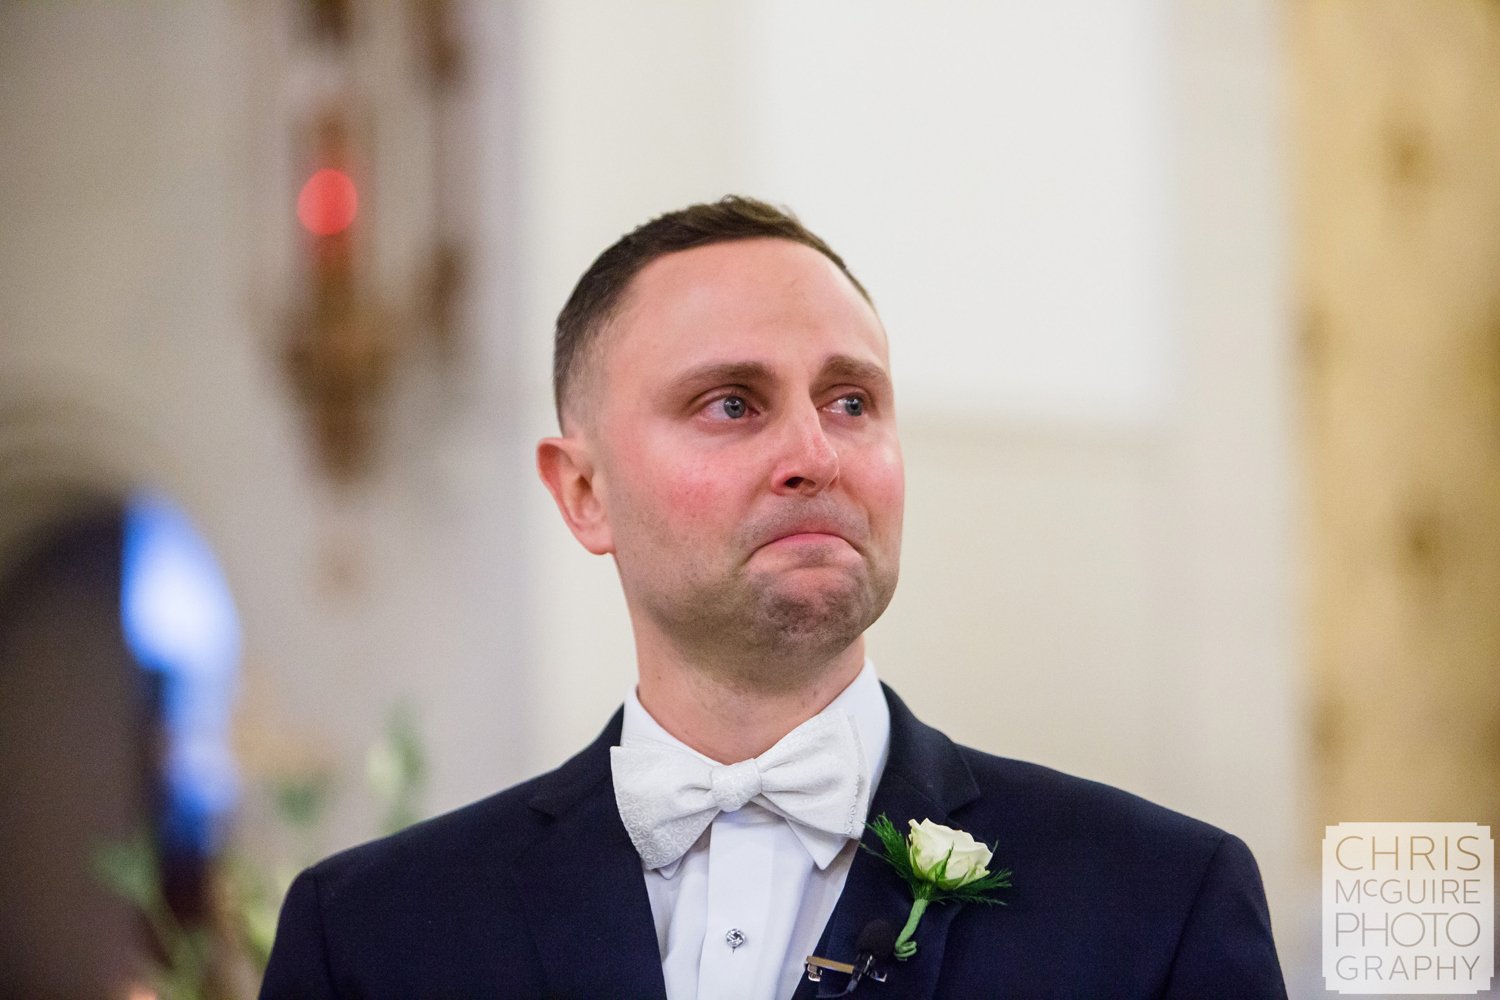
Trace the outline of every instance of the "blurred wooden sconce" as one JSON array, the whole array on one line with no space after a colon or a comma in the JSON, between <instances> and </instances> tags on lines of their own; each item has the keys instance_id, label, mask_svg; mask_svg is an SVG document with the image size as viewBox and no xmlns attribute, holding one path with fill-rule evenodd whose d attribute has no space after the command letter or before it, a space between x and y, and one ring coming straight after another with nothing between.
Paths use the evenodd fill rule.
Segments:
<instances>
[{"instance_id":1,"label":"blurred wooden sconce","mask_svg":"<svg viewBox=\"0 0 1500 1000\"><path fill-rule=\"evenodd\" d=\"M293 112L298 243L295 253L293 301L284 321L284 366L304 414L319 466L336 481L348 484L370 471L376 453L386 401L399 365L425 342L447 352L454 347L457 303L466 266L444 151L451 145L444 103L457 79L461 61L448 0L410 2L399 32L360 32L377 10L356 0L300 0L304 66L288 69L318 83ZM376 271L374 245L382 197L398 197L414 184L429 184L431 218L417 221L427 232L403 232L390 238L424 241L411 280L393 282ZM371 138L378 130L410 129L414 134L406 149L426 149L426 162L403 162L400 183L376 184L380 165ZM385 64L416 64L422 70L415 80L377 71ZM389 52L392 36L409 51Z\"/></svg>"}]
</instances>

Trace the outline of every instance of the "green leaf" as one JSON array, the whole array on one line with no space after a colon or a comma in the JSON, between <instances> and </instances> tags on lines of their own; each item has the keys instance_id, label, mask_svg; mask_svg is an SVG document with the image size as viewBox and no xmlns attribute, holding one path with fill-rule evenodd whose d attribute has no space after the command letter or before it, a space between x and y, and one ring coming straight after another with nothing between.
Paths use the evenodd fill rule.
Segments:
<instances>
[{"instance_id":1,"label":"green leaf","mask_svg":"<svg viewBox=\"0 0 1500 1000\"><path fill-rule=\"evenodd\" d=\"M392 710L380 738L370 746L366 756L366 783L371 793L384 808L383 832L390 833L408 826L419 818L418 800L427 776L427 762L419 735L414 712L409 704L401 703Z\"/></svg>"},{"instance_id":2,"label":"green leaf","mask_svg":"<svg viewBox=\"0 0 1500 1000\"><path fill-rule=\"evenodd\" d=\"M94 873L107 887L143 911L151 911L161 904L160 887L161 881L155 847L144 829L134 832L128 840L97 845L92 852L90 860Z\"/></svg>"},{"instance_id":3,"label":"green leaf","mask_svg":"<svg viewBox=\"0 0 1500 1000\"><path fill-rule=\"evenodd\" d=\"M232 855L225 858L223 867L228 889L227 911L238 942L256 970L263 972L267 964L274 937L281 902L285 894L285 886L243 857Z\"/></svg>"},{"instance_id":4,"label":"green leaf","mask_svg":"<svg viewBox=\"0 0 1500 1000\"><path fill-rule=\"evenodd\" d=\"M332 779L328 774L320 772L278 780L272 790L277 813L291 826L306 829L316 825L322 816L330 798Z\"/></svg>"},{"instance_id":5,"label":"green leaf","mask_svg":"<svg viewBox=\"0 0 1500 1000\"><path fill-rule=\"evenodd\" d=\"M940 901L949 901L979 903L991 905L1005 905L1004 901L990 894L999 889L1012 888L1010 879L1012 874L1011 869L1001 869L954 889L941 891L937 897Z\"/></svg>"},{"instance_id":6,"label":"green leaf","mask_svg":"<svg viewBox=\"0 0 1500 1000\"><path fill-rule=\"evenodd\" d=\"M910 856L907 840L884 813L873 822L866 825L880 841L884 851L878 851L862 843L864 849L886 861L911 888L914 894L919 894L923 882L915 873Z\"/></svg>"}]
</instances>

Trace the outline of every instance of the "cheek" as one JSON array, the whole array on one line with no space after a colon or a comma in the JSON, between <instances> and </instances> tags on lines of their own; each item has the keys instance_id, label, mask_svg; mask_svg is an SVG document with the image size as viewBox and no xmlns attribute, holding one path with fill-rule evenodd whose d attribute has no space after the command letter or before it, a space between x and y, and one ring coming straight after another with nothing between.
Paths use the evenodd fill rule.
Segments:
<instances>
[{"instance_id":1,"label":"cheek","mask_svg":"<svg viewBox=\"0 0 1500 1000\"><path fill-rule=\"evenodd\" d=\"M669 478L661 484L663 502L670 515L672 526L685 529L713 523L725 508L724 498L713 478L702 474L696 469Z\"/></svg>"},{"instance_id":2,"label":"cheek","mask_svg":"<svg viewBox=\"0 0 1500 1000\"><path fill-rule=\"evenodd\" d=\"M694 460L637 442L635 447L620 450L616 482L623 501L642 520L648 521L665 542L681 541L733 515L724 471L713 464Z\"/></svg>"},{"instance_id":3,"label":"cheek","mask_svg":"<svg viewBox=\"0 0 1500 1000\"><path fill-rule=\"evenodd\" d=\"M864 488L872 520L888 531L894 531L898 539L904 511L904 468L902 456L898 445L892 444L873 456L864 480Z\"/></svg>"}]
</instances>

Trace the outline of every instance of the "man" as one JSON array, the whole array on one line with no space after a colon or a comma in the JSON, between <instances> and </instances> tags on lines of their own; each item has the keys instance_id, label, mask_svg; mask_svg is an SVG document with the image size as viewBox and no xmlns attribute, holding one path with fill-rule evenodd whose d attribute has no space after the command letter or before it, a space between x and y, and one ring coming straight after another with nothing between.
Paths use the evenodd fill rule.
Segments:
<instances>
[{"instance_id":1,"label":"man","mask_svg":"<svg viewBox=\"0 0 1500 1000\"><path fill-rule=\"evenodd\" d=\"M539 443L537 468L574 536L591 552L614 556L634 630L639 683L598 741L556 771L471 806L328 860L301 875L288 896L262 995L267 1000L337 997L815 997L854 989L874 997L1089 997L1260 998L1285 996L1257 869L1245 845L1228 834L1114 789L957 746L915 719L866 661L863 634L887 606L896 584L904 487L885 332L866 294L833 251L792 217L758 201L733 197L659 217L608 248L583 276L558 321L554 379L562 434ZM911 889L882 858L864 823L883 814L901 829L928 819L997 845L994 864L1014 869L1014 888L993 891L1002 905L934 903L914 925L915 953L898 959L888 927L902 927L912 909ZM830 968L815 985L802 974L807 955L872 971L861 978Z\"/></svg>"}]
</instances>

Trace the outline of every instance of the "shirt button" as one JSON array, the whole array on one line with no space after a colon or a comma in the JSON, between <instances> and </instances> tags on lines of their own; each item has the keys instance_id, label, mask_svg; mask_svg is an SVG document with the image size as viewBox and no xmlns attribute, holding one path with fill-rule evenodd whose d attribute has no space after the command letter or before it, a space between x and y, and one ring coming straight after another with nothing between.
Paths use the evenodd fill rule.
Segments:
<instances>
[{"instance_id":1,"label":"shirt button","mask_svg":"<svg viewBox=\"0 0 1500 1000\"><path fill-rule=\"evenodd\" d=\"M732 951L746 943L746 935L739 928L731 928L725 935L725 939Z\"/></svg>"}]
</instances>

